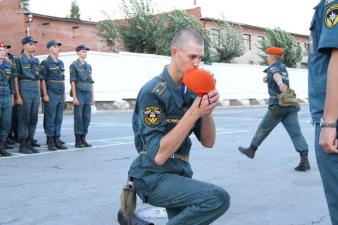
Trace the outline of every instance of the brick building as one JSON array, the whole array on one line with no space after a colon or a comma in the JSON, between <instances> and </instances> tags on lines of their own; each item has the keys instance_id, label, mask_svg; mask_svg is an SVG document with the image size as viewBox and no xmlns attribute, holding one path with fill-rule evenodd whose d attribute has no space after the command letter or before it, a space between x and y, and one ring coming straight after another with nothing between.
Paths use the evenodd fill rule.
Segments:
<instances>
[{"instance_id":1,"label":"brick building","mask_svg":"<svg viewBox=\"0 0 338 225\"><path fill-rule=\"evenodd\" d=\"M30 13L27 4L30 0L2 0L0 3L0 12L2 16L0 23L0 40L12 45L14 54L19 54L21 47L21 39L28 33L39 41L36 54L46 54L47 52L45 45L48 40L55 39L59 41L63 44L62 51L73 51L75 47L80 43L85 43L90 48L95 51L107 52L109 49L105 42L97 34L96 22L72 20L73 19L55 17L33 13ZM244 55L235 59L235 63L252 64L260 64L261 59L259 56L260 52L259 47L259 41L266 38L265 28L251 25L234 23L241 26L243 30L245 41L246 51ZM186 10L188 14L199 19L203 27L208 30L213 41L217 41L219 33L219 20L212 18L203 17L200 6L195 8ZM298 44L302 47L304 55L299 67L303 68L307 68L307 56L310 49L310 40L308 35L293 34Z\"/></svg>"},{"instance_id":2,"label":"brick building","mask_svg":"<svg viewBox=\"0 0 338 225\"><path fill-rule=\"evenodd\" d=\"M27 7L22 0L2 0L0 3L0 12L1 16L0 25L0 40L6 42L12 46L11 52L18 56L21 50L21 39L28 34L33 36L38 41L36 54L38 55L47 53L46 44L48 40L53 39L60 41L62 44L62 51L74 51L75 47L81 43L85 43L90 48L95 51L108 51L109 49L104 41L97 34L96 22L74 20L66 18L61 18L38 14L29 12Z\"/></svg>"}]
</instances>

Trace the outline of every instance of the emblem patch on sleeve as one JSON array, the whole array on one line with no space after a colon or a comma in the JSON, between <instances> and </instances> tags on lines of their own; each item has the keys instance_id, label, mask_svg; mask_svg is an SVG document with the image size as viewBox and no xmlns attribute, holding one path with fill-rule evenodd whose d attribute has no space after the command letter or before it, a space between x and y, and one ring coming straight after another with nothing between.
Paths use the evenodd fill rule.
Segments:
<instances>
[{"instance_id":1,"label":"emblem patch on sleeve","mask_svg":"<svg viewBox=\"0 0 338 225\"><path fill-rule=\"evenodd\" d=\"M148 106L144 108L144 120L146 124L153 127L158 125L160 123L160 119L161 111L160 107L154 106Z\"/></svg>"},{"instance_id":2,"label":"emblem patch on sleeve","mask_svg":"<svg viewBox=\"0 0 338 225\"><path fill-rule=\"evenodd\" d=\"M330 29L332 29L338 22L338 4L333 4L326 10L325 17L325 25Z\"/></svg>"}]
</instances>

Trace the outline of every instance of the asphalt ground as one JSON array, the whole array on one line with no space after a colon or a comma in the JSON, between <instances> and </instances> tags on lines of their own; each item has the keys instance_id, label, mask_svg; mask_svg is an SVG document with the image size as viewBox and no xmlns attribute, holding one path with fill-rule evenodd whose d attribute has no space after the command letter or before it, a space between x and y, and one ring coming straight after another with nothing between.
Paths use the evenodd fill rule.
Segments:
<instances>
[{"instance_id":1,"label":"asphalt ground","mask_svg":"<svg viewBox=\"0 0 338 225\"><path fill-rule=\"evenodd\" d=\"M119 206L119 196L127 177L127 172L132 161L136 156L131 125L132 111L120 111L118 112L98 112L93 114L87 141L95 147L78 150L74 148L73 115L65 114L62 129L62 140L66 141L69 150L53 152L47 150L46 141L42 126L41 115L35 137L42 145L39 154L27 155L19 154L17 148L11 151L15 156L0 158L0 225L118 225L116 217ZM231 195L231 205L227 213L212 224L217 225L331 225L319 173L315 160L313 143L314 137L314 129L311 125L307 105L299 113L301 128L310 148L309 157L312 169L307 172L296 172L293 168L299 163L299 155L295 151L284 127L280 123L260 147L254 160L249 159L238 152L238 145L248 145L266 110L266 107L235 108L217 109L214 113L217 129L217 142L212 150L206 150L192 136L193 144L191 155L191 162L195 178L221 186ZM165 210L144 204L138 199L137 213L157 225L164 225L167 221Z\"/></svg>"}]
</instances>

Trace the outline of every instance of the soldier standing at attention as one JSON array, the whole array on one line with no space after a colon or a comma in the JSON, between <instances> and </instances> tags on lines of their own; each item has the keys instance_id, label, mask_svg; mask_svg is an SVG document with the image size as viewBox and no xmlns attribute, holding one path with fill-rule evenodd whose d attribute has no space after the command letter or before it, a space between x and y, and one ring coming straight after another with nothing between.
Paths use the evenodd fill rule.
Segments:
<instances>
[{"instance_id":1,"label":"soldier standing at attention","mask_svg":"<svg viewBox=\"0 0 338 225\"><path fill-rule=\"evenodd\" d=\"M68 148L60 141L62 120L63 120L64 103L65 99L65 89L64 78L65 80L64 71L65 71L63 62L58 59L59 53L59 48L62 44L54 40L50 40L47 44L47 48L49 52L49 56L41 62L40 67L40 72L41 88L42 98L44 106L44 127L47 138L48 150L52 151L56 151L58 149L64 150Z\"/></svg>"},{"instance_id":2,"label":"soldier standing at attention","mask_svg":"<svg viewBox=\"0 0 338 225\"><path fill-rule=\"evenodd\" d=\"M23 52L17 59L13 65L14 78L15 94L15 100L18 107L19 130L18 131L19 141L20 143L19 152L26 154L37 153L40 151L32 146L33 138L35 133L36 127L38 120L38 113L40 102L39 68L39 60L32 55L35 51L37 41L33 40L34 39L30 36L22 38Z\"/></svg>"},{"instance_id":3,"label":"soldier standing at attention","mask_svg":"<svg viewBox=\"0 0 338 225\"><path fill-rule=\"evenodd\" d=\"M90 147L93 145L87 144L86 137L91 118L91 105L95 103L94 98L93 84L94 82L92 78L92 70L91 65L86 62L87 53L90 49L83 45L79 45L76 49L79 58L70 65L70 71L71 93L73 98L74 114L74 131L76 140L75 147L78 148Z\"/></svg>"},{"instance_id":4,"label":"soldier standing at attention","mask_svg":"<svg viewBox=\"0 0 338 225\"><path fill-rule=\"evenodd\" d=\"M10 156L12 154L6 151L6 144L7 138L11 128L12 100L13 89L12 86L12 66L11 62L6 59L7 53L6 47L4 43L0 43L0 156Z\"/></svg>"}]
</instances>

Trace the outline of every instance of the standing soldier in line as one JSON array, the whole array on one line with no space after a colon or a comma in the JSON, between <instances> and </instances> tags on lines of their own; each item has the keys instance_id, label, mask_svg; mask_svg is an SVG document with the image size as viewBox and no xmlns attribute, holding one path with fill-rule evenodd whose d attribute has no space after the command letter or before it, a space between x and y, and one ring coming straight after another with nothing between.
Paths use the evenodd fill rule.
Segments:
<instances>
[{"instance_id":1,"label":"standing soldier in line","mask_svg":"<svg viewBox=\"0 0 338 225\"><path fill-rule=\"evenodd\" d=\"M310 27L313 47L308 59L309 83L308 81L309 95L309 102L312 119L315 126L315 151L319 170L323 184L326 198L331 219L332 225L338 225L338 142L337 138L338 122L338 40L338 0L321 0L314 9L315 11Z\"/></svg>"},{"instance_id":2,"label":"standing soldier in line","mask_svg":"<svg viewBox=\"0 0 338 225\"><path fill-rule=\"evenodd\" d=\"M11 126L12 101L12 96L13 92L11 75L12 77L12 66L10 62L6 58L7 52L6 47L4 43L0 43L0 156L11 156L11 153L6 151L6 142Z\"/></svg>"},{"instance_id":3,"label":"standing soldier in line","mask_svg":"<svg viewBox=\"0 0 338 225\"><path fill-rule=\"evenodd\" d=\"M13 101L12 106L12 113L11 128L9 132L7 140L5 144L5 148L8 149L13 149L13 147L9 145L13 145L17 142L15 142L15 138L17 138L17 112L16 107ZM11 49L11 45L7 45L9 44L5 45L7 54L6 58L11 64L12 65L14 61L15 63L15 59L14 55L9 52L9 49ZM12 89L14 84L13 80L13 76L11 76Z\"/></svg>"},{"instance_id":4,"label":"standing soldier in line","mask_svg":"<svg viewBox=\"0 0 338 225\"><path fill-rule=\"evenodd\" d=\"M270 97L268 110L260 124L248 148L239 146L239 151L243 154L252 159L255 155L257 149L274 128L281 122L287 131L291 139L296 150L300 155L300 162L294 169L297 171L305 171L310 170L310 165L308 159L308 146L304 137L301 131L298 119L298 115L299 107L295 106L291 106L285 107L279 106L278 99L278 95L288 90L289 86L289 82L288 73L284 64L280 61L280 57L285 53L281 48L271 47L266 50L267 59L269 66L265 71L267 74L263 81L267 84Z\"/></svg>"},{"instance_id":5,"label":"standing soldier in line","mask_svg":"<svg viewBox=\"0 0 338 225\"><path fill-rule=\"evenodd\" d=\"M63 115L65 96L64 71L64 65L62 61L58 59L59 53L59 47L62 44L54 40L50 40L47 44L47 48L49 52L49 56L41 62L40 67L40 72L41 88L42 98L44 106L44 127L47 138L48 150L53 151L60 149L64 150L68 148L62 144L60 140L62 120L63 120Z\"/></svg>"},{"instance_id":6,"label":"standing soldier in line","mask_svg":"<svg viewBox=\"0 0 338 225\"><path fill-rule=\"evenodd\" d=\"M87 56L87 53L90 49L83 45L79 45L76 49L79 58L70 65L70 71L71 93L73 98L74 112L74 131L76 140L75 147L78 148L91 147L92 145L88 144L86 140L86 136L90 122L91 118L91 105L95 103L94 98L93 84L94 82L92 78L92 68L85 60Z\"/></svg>"},{"instance_id":7,"label":"standing soldier in line","mask_svg":"<svg viewBox=\"0 0 338 225\"><path fill-rule=\"evenodd\" d=\"M26 154L37 153L40 151L32 146L33 139L37 124L38 120L38 113L40 101L39 72L39 60L32 55L35 51L37 41L33 40L34 39L30 36L22 38L23 52L13 65L14 76L15 96L15 100L18 107L19 130L18 131L19 141L20 143L19 152Z\"/></svg>"}]
</instances>

